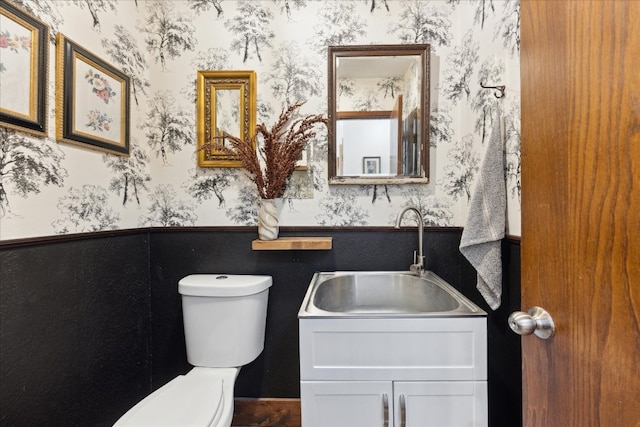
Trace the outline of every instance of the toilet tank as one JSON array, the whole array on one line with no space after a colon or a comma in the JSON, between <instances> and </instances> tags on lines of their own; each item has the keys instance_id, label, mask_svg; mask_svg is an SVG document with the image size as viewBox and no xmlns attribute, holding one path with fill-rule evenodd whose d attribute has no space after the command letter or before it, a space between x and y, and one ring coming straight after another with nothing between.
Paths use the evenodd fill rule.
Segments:
<instances>
[{"instance_id":1,"label":"toilet tank","mask_svg":"<svg viewBox=\"0 0 640 427\"><path fill-rule=\"evenodd\" d=\"M182 303L187 359L190 364L201 367L239 367L252 361L263 351L269 288L272 284L272 276L217 274L198 274L185 277L179 281L178 291L182 296Z\"/></svg>"}]
</instances>

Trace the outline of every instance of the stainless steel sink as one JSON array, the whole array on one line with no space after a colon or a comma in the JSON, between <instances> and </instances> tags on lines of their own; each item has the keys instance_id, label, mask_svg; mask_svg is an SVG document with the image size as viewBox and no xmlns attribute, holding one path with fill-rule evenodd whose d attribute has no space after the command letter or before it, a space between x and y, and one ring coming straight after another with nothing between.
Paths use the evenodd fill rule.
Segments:
<instances>
[{"instance_id":1,"label":"stainless steel sink","mask_svg":"<svg viewBox=\"0 0 640 427\"><path fill-rule=\"evenodd\" d=\"M419 276L409 272L319 272L314 274L299 312L299 317L413 317L431 316L436 317L486 315L484 311L471 302L454 288L431 271L425 271Z\"/></svg>"}]
</instances>

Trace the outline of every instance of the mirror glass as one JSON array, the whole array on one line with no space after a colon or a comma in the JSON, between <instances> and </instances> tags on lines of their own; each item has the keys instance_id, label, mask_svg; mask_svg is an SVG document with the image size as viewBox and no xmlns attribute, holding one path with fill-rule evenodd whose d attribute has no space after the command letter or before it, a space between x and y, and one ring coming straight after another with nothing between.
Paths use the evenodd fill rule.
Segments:
<instances>
[{"instance_id":1,"label":"mirror glass","mask_svg":"<svg viewBox=\"0 0 640 427\"><path fill-rule=\"evenodd\" d=\"M429 44L401 45L329 46L328 51L328 112L331 129L329 137L329 184L428 183L428 168Z\"/></svg>"},{"instance_id":2,"label":"mirror glass","mask_svg":"<svg viewBox=\"0 0 640 427\"><path fill-rule=\"evenodd\" d=\"M225 144L224 135L231 135L244 139L252 137L256 127L256 76L254 71L198 71L197 82L197 120L198 142L198 167L242 167L239 159L222 150L207 146L207 144Z\"/></svg>"},{"instance_id":3,"label":"mirror glass","mask_svg":"<svg viewBox=\"0 0 640 427\"><path fill-rule=\"evenodd\" d=\"M215 118L215 135L221 137L228 135L239 137L241 133L240 116L240 91L237 89L216 89L214 94L215 98L216 111Z\"/></svg>"}]
</instances>

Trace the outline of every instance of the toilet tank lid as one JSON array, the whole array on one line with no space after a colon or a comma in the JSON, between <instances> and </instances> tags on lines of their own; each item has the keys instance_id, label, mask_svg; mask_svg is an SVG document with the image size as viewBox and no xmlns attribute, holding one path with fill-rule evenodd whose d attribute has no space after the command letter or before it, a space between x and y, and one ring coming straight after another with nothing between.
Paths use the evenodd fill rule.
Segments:
<instances>
[{"instance_id":1,"label":"toilet tank lid","mask_svg":"<svg viewBox=\"0 0 640 427\"><path fill-rule=\"evenodd\" d=\"M211 274L193 274L185 277L179 281L179 293L183 295L196 296L233 297L234 296L245 296L259 293L269 288L272 284L272 276L254 275Z\"/></svg>"}]
</instances>

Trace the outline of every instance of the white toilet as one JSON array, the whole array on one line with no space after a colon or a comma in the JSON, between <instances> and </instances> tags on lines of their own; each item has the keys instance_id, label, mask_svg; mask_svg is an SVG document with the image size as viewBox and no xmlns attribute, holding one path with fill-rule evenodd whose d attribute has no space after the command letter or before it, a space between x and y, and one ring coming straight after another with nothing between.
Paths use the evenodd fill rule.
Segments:
<instances>
[{"instance_id":1,"label":"white toilet","mask_svg":"<svg viewBox=\"0 0 640 427\"><path fill-rule=\"evenodd\" d=\"M253 361L263 350L269 287L273 284L271 276L206 274L188 276L180 280L178 287L182 300L187 359L195 367L185 375L180 375L142 400L121 417L113 426L142 427L227 427L231 425L234 402L234 385L240 367Z\"/></svg>"}]
</instances>

